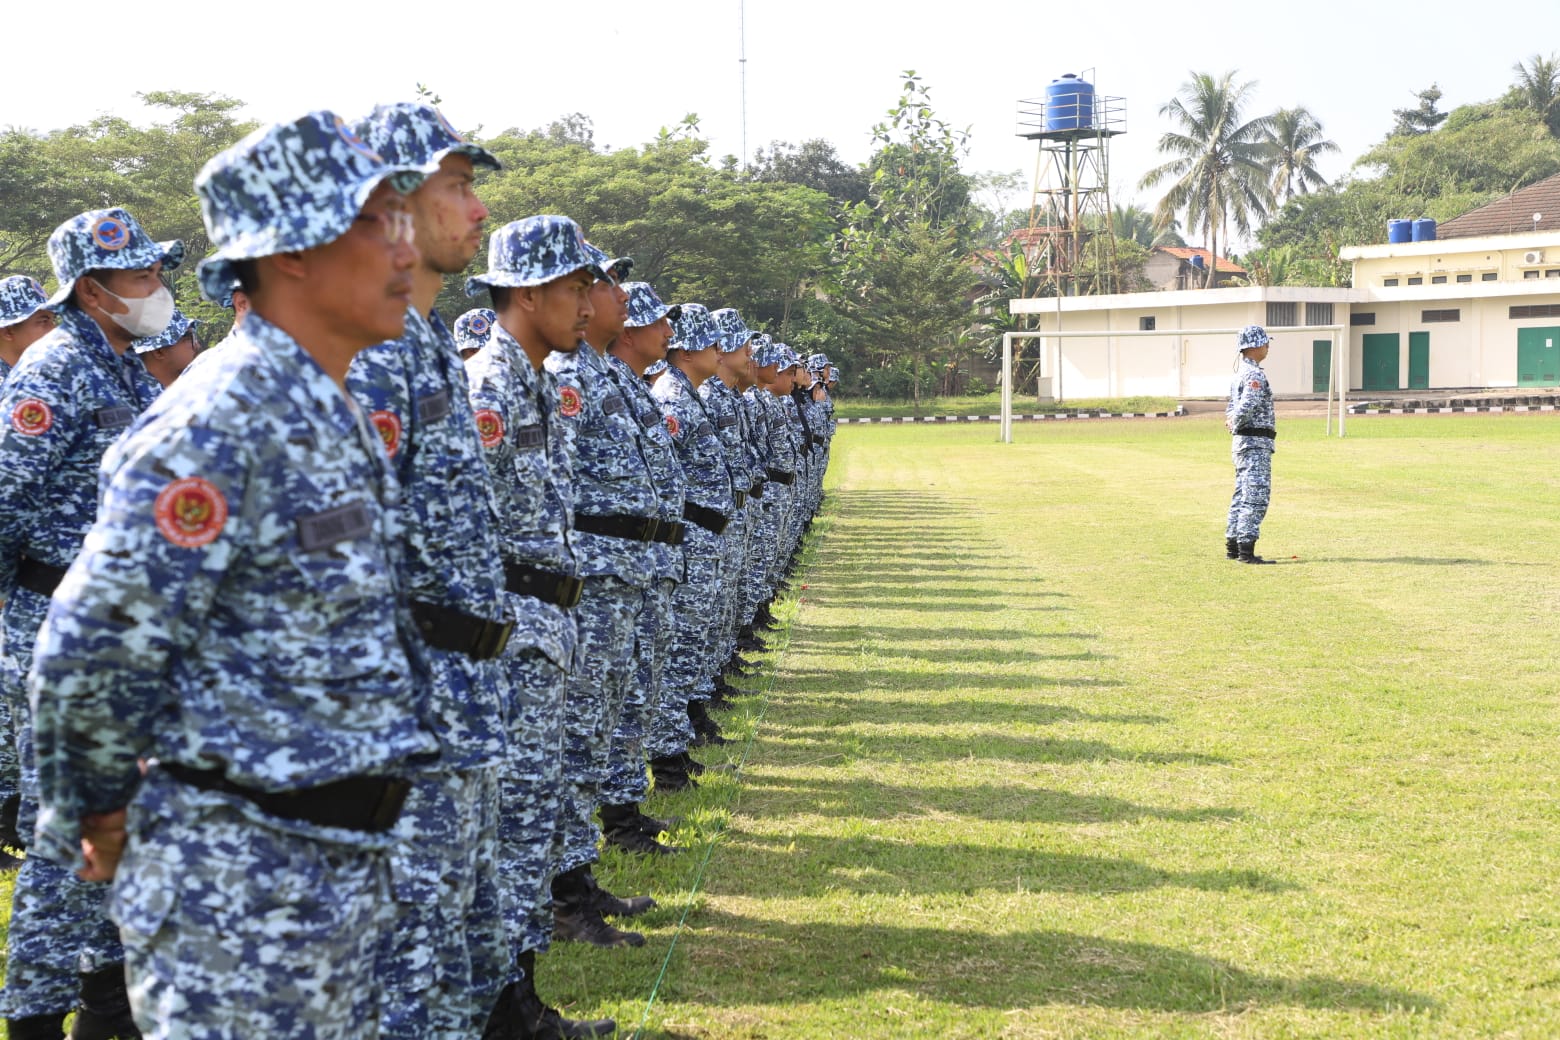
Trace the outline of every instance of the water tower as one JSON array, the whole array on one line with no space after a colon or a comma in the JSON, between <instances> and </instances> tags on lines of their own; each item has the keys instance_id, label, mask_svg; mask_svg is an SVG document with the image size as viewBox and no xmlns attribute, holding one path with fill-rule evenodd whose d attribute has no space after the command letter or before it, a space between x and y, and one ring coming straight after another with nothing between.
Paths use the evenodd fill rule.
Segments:
<instances>
[{"instance_id":1,"label":"water tower","mask_svg":"<svg viewBox=\"0 0 1560 1040\"><path fill-rule=\"evenodd\" d=\"M1019 101L1018 135L1038 142L1039 150L1028 227L1018 233L1032 272L1038 275L1036 292L1041 296L1099 294L1118 291L1109 181L1109 140L1126 131L1125 104L1121 98L1099 96L1091 82L1070 72L1048 84L1044 97Z\"/></svg>"}]
</instances>

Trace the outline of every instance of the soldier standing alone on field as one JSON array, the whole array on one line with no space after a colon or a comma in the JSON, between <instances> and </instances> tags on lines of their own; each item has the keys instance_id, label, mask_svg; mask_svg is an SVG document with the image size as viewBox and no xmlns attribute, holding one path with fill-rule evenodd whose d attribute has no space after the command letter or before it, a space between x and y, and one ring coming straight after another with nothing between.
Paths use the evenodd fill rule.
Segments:
<instances>
[{"instance_id":1,"label":"soldier standing alone on field","mask_svg":"<svg viewBox=\"0 0 1560 1040\"><path fill-rule=\"evenodd\" d=\"M1226 425L1233 436L1232 448L1236 478L1226 529L1226 558L1249 564L1273 563L1256 555L1255 547L1268 506L1271 486L1271 461L1276 433L1272 391L1265 373L1259 365L1269 352L1270 337L1261 326L1251 325L1242 330L1237 343L1241 358L1232 384L1226 412Z\"/></svg>"}]
</instances>

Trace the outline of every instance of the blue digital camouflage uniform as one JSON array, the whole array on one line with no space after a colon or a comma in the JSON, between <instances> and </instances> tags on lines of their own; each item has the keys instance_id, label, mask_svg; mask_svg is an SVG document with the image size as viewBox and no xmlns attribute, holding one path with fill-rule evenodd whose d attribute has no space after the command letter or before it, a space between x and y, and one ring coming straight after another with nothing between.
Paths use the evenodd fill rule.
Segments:
<instances>
[{"instance_id":1,"label":"blue digital camouflage uniform","mask_svg":"<svg viewBox=\"0 0 1560 1040\"><path fill-rule=\"evenodd\" d=\"M645 606L645 592L655 580L655 556L651 548L659 515L659 502L642 449L639 421L599 352L583 341L573 353L550 353L544 366L558 380L559 414L563 417L572 463L576 554L584 585L576 612L581 648L567 686L565 724L566 837L559 873L595 862L601 832L595 816L609 772L611 739L635 679L634 654L636 625ZM594 525L613 525L614 534Z\"/></svg>"},{"instance_id":2,"label":"blue digital camouflage uniform","mask_svg":"<svg viewBox=\"0 0 1560 1040\"><path fill-rule=\"evenodd\" d=\"M652 395L660 406L687 483L684 550L686 577L673 594L670 649L664 670L662 697L644 744L649 757L676 756L689 748L679 738L687 723L677 727L669 716L686 711L689 700L707 700L713 692L715 637L720 618L720 566L724 551L724 537L707 525L722 526L734 509L731 478L722 444L711 417L688 377L675 366L671 366L652 388ZM684 304L670 349L700 350L713 348L720 335L704 306Z\"/></svg>"},{"instance_id":3,"label":"blue digital camouflage uniform","mask_svg":"<svg viewBox=\"0 0 1560 1040\"><path fill-rule=\"evenodd\" d=\"M764 553L767 568L760 582L762 602L774 596L783 569L788 560L787 543L797 499L797 458L793 428L788 421L782 397L767 389L757 388L754 394L766 417L764 432L767 442L766 473L770 480L765 496L772 514L766 520ZM783 365L790 353L783 343L765 344L756 360L763 367Z\"/></svg>"},{"instance_id":4,"label":"blue digital camouflage uniform","mask_svg":"<svg viewBox=\"0 0 1560 1040\"><path fill-rule=\"evenodd\" d=\"M401 487L406 545L406 584L432 676L430 708L442 752L437 768L414 777L390 860L397 921L379 973L387 995L381 1014L381 1037L462 1039L480 1027L501 988L511 977L510 951L504 935L497 861L498 773L507 753L508 674L497 655L502 649L505 603L495 512L463 365L453 337L438 315L408 312L405 337L360 351L348 371L347 388L379 434ZM499 164L487 151L463 141L433 106L406 103L380 106L355 129L367 145L393 164L415 166L431 176L449 154L466 155L474 164L496 169Z\"/></svg>"},{"instance_id":5,"label":"blue digital camouflage uniform","mask_svg":"<svg viewBox=\"0 0 1560 1040\"><path fill-rule=\"evenodd\" d=\"M772 449L769 430L770 414L764 398L774 399L763 387L755 385L742 392L741 402L746 420L746 449L760 494L757 500L747 562L741 577L741 608L738 614L744 624L752 621L759 606L770 598L766 581L775 550L775 535L780 517L788 503L788 488L771 478ZM761 337L761 342L754 349L754 364L762 367L769 348L766 338Z\"/></svg>"},{"instance_id":6,"label":"blue digital camouflage uniform","mask_svg":"<svg viewBox=\"0 0 1560 1040\"><path fill-rule=\"evenodd\" d=\"M175 267L184 254L180 243L155 243L125 210L109 209L80 214L53 231L48 250L62 289L46 304L60 313L60 327L29 347L6 380L0 396L0 569L5 656L0 665L5 700L12 713L21 796L18 831L30 836L36 822L38 793L33 721L25 686L39 629L48 610L51 587L76 556L98 509L98 468L105 451L162 390L133 352L117 353L91 316L66 301L78 278L91 269L146 269L160 262ZM74 875L78 851L74 848L33 848L16 879L10 922L6 987L0 1000L5 1018L18 1018L65 1011L75 1005L80 973L90 972L124 959L115 929L106 914L106 886L81 882Z\"/></svg>"},{"instance_id":7,"label":"blue digital camouflage uniform","mask_svg":"<svg viewBox=\"0 0 1560 1040\"><path fill-rule=\"evenodd\" d=\"M1266 374L1258 364L1242 355L1231 383L1230 396L1226 411L1226 423L1232 434L1232 454L1237 475L1227 520L1226 537L1241 543L1256 542L1268 507L1271 488L1271 456L1275 449L1274 438L1276 423L1272 392ZM1266 344L1269 338L1260 327L1252 326L1242 332L1239 344L1242 349ZM1267 435L1243 434L1243 430L1261 430Z\"/></svg>"},{"instance_id":8,"label":"blue digital camouflage uniform","mask_svg":"<svg viewBox=\"0 0 1560 1040\"><path fill-rule=\"evenodd\" d=\"M461 315L456 321L453 327L453 334L456 345L461 354L466 357L486 345L497 322L497 314L489 308L474 308Z\"/></svg>"},{"instance_id":9,"label":"blue digital camouflage uniform","mask_svg":"<svg viewBox=\"0 0 1560 1040\"><path fill-rule=\"evenodd\" d=\"M750 497L755 477L746 444L747 432L739 392L717 374L699 386L699 394L711 416L725 451L733 489L734 510L724 536L725 546L719 586L721 601L713 658L717 672L736 651L737 630L746 618L739 619L742 579L746 569L757 502ZM722 334L716 348L726 355L742 350L754 335L734 308L722 308L710 314Z\"/></svg>"},{"instance_id":10,"label":"blue digital camouflage uniform","mask_svg":"<svg viewBox=\"0 0 1560 1040\"><path fill-rule=\"evenodd\" d=\"M136 1019L147 1035L368 1037L378 1034L375 959L389 919L388 835L400 776L436 758L438 746L424 713L426 686L400 582L397 487L376 437L334 382L286 333L252 313L225 348L180 378L106 455L99 519L59 590L39 638L31 691L38 729L41 840L64 861L74 860L82 815L129 805L130 838L112 894ZM233 261L322 245L346 232L372 188L388 179L404 191L421 176L384 165L328 112L256 131L206 165L196 182L214 252L199 270L203 292L216 299L233 283ZM306 793L337 781L355 786L357 797ZM353 816L320 817L324 806Z\"/></svg>"},{"instance_id":11,"label":"blue digital camouflage uniform","mask_svg":"<svg viewBox=\"0 0 1560 1040\"><path fill-rule=\"evenodd\" d=\"M660 703L664 668L670 644L670 615L673 592L686 570L680 542L656 541L651 546L655 560L654 578L646 593L646 604L635 630L636 681L613 736L608 778L602 789L602 802L608 805L638 804L648 795L649 781L643 744L652 713ZM608 356L606 365L641 426L641 445L660 504L659 517L665 530L681 531L686 482L661 411L644 380L619 358ZM646 282L629 282L622 286L629 295L628 327L652 325L670 312ZM685 745L695 737L685 709L675 721Z\"/></svg>"}]
</instances>

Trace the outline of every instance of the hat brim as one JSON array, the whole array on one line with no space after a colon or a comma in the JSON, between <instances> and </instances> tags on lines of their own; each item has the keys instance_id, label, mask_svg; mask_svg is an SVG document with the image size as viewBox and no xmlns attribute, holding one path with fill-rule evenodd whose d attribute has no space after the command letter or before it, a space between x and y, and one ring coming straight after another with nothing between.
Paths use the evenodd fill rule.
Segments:
<instances>
[{"instance_id":1,"label":"hat brim","mask_svg":"<svg viewBox=\"0 0 1560 1040\"><path fill-rule=\"evenodd\" d=\"M283 242L278 241L276 231L285 218L274 220L258 234L245 235L208 255L198 266L197 274L202 293L211 302L226 306L237 281L237 262L327 245L345 234L370 197L381 184L387 182L399 193L406 194L416 189L427 176L420 168L396 165L380 167L345 190L354 203L351 214L344 219L332 219L310 227L308 235ZM294 230L289 223L285 230Z\"/></svg>"},{"instance_id":2,"label":"hat brim","mask_svg":"<svg viewBox=\"0 0 1560 1040\"><path fill-rule=\"evenodd\" d=\"M176 270L182 263L187 252L183 240L167 240L154 243L154 249L143 248L126 250L116 260L126 261L93 269L100 270L145 270L160 262L164 270ZM80 276L61 284L54 294L41 305L39 309L56 310L66 302Z\"/></svg>"},{"instance_id":3,"label":"hat brim","mask_svg":"<svg viewBox=\"0 0 1560 1040\"><path fill-rule=\"evenodd\" d=\"M484 274L471 276L466 282L465 292L468 297L478 296L485 288L497 287L518 288L544 285L557 279L571 275L581 270L589 271L595 278L605 278L605 273L599 265L589 263L540 279L524 275L517 272L499 271L490 271Z\"/></svg>"}]
</instances>

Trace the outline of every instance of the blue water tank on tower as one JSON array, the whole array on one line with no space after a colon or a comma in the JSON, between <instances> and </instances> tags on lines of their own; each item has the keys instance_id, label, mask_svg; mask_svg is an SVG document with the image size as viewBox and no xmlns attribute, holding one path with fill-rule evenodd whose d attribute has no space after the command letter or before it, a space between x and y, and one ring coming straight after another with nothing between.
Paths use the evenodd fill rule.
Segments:
<instances>
[{"instance_id":1,"label":"blue water tank on tower","mask_svg":"<svg viewBox=\"0 0 1560 1040\"><path fill-rule=\"evenodd\" d=\"M1206 269L1206 263L1202 255L1198 254L1193 254L1189 259L1190 266L1195 269L1201 271Z\"/></svg>"},{"instance_id":2,"label":"blue water tank on tower","mask_svg":"<svg viewBox=\"0 0 1560 1040\"><path fill-rule=\"evenodd\" d=\"M1387 220L1388 244L1394 244L1409 243L1412 239L1412 221L1403 219Z\"/></svg>"},{"instance_id":3,"label":"blue water tank on tower","mask_svg":"<svg viewBox=\"0 0 1560 1040\"><path fill-rule=\"evenodd\" d=\"M1437 237L1437 222L1433 219L1423 218L1412 221L1412 242L1419 242L1435 241Z\"/></svg>"},{"instance_id":4,"label":"blue water tank on tower","mask_svg":"<svg viewBox=\"0 0 1560 1040\"><path fill-rule=\"evenodd\" d=\"M1049 132L1092 128L1094 123L1094 86L1074 74L1068 73L1050 83L1046 88L1045 129Z\"/></svg>"}]
</instances>

